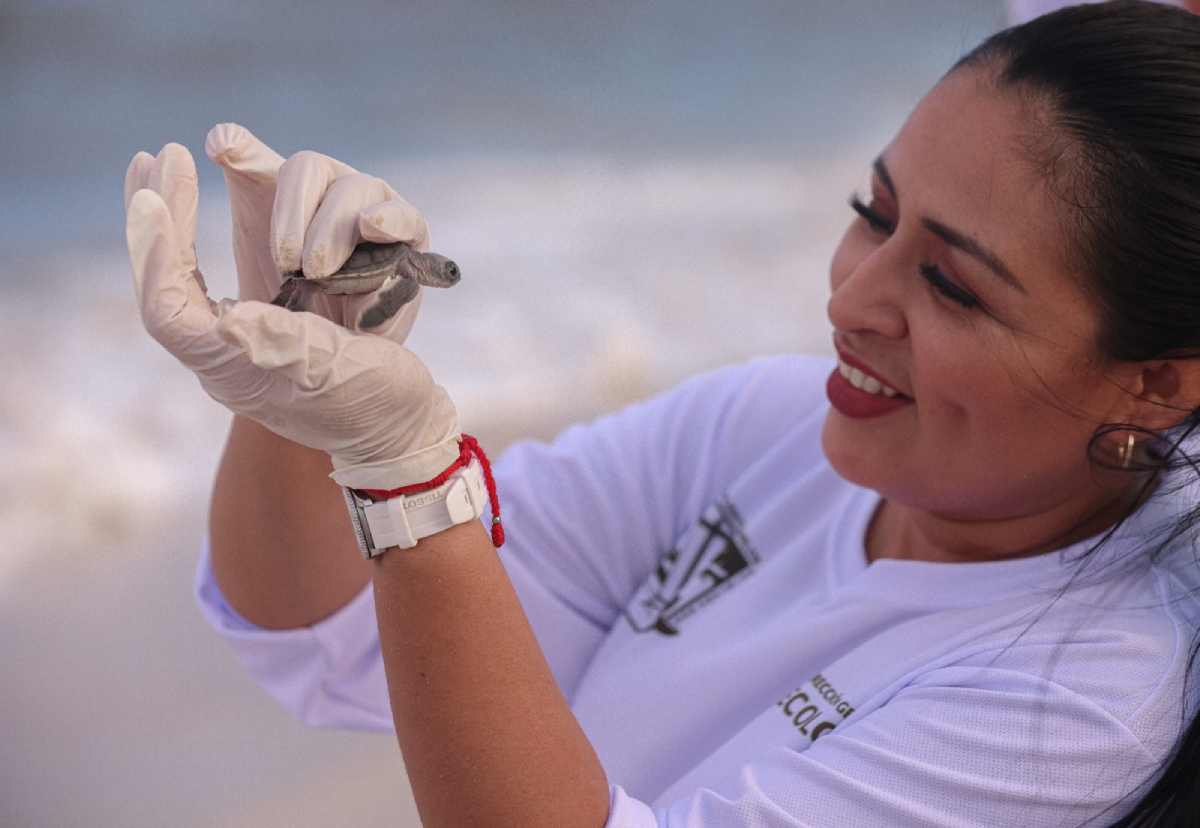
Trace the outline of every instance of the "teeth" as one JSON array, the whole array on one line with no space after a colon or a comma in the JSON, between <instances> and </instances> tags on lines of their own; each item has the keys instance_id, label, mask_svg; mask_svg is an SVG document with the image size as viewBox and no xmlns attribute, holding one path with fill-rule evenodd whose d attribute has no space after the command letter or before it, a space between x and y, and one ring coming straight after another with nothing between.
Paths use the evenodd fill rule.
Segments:
<instances>
[{"instance_id":1,"label":"teeth","mask_svg":"<svg viewBox=\"0 0 1200 828\"><path fill-rule=\"evenodd\" d=\"M850 366L839 359L838 364L839 372L853 386L867 393L874 394L881 394L887 397L893 397L897 395L897 391L883 384L873 377L868 376L858 369Z\"/></svg>"}]
</instances>

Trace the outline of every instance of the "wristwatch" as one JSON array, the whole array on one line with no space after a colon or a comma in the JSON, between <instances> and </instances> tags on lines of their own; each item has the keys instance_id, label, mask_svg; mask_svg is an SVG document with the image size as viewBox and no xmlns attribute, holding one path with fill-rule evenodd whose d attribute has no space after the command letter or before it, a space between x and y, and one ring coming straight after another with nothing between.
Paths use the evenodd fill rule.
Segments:
<instances>
[{"instance_id":1,"label":"wristwatch","mask_svg":"<svg viewBox=\"0 0 1200 828\"><path fill-rule=\"evenodd\" d=\"M449 479L437 488L422 492L375 501L350 488L343 489L359 548L366 559L374 559L391 547L408 548L415 546L420 539L481 516L488 500L481 467L478 458L472 458L469 465L454 472Z\"/></svg>"}]
</instances>

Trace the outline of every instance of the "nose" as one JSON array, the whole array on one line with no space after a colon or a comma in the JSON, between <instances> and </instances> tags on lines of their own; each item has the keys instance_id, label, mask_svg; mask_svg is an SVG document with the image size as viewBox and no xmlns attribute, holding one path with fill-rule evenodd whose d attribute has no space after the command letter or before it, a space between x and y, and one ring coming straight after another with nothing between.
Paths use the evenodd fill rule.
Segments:
<instances>
[{"instance_id":1,"label":"nose","mask_svg":"<svg viewBox=\"0 0 1200 828\"><path fill-rule=\"evenodd\" d=\"M835 330L877 335L893 339L901 339L907 335L907 321L903 299L903 265L888 255L890 247L886 243L875 248L863 258L847 263L836 255L831 270L831 295L827 304L827 316Z\"/></svg>"}]
</instances>

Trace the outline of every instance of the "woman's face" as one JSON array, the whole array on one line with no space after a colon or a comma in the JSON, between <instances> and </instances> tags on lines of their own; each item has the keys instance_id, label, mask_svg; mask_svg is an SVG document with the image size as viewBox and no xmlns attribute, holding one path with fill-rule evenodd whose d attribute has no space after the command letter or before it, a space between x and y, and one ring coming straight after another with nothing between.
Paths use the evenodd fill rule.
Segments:
<instances>
[{"instance_id":1,"label":"woman's face","mask_svg":"<svg viewBox=\"0 0 1200 828\"><path fill-rule=\"evenodd\" d=\"M837 376L830 379L831 408L822 433L823 451L840 475L899 503L949 519L990 521L1030 517L1097 498L1085 450L1097 423L1109 422L1129 395L1104 375L1095 348L1098 317L1082 294L1065 254L1065 204L1050 192L1021 143L1037 126L1015 96L994 89L984 69L969 68L945 77L921 102L876 161L869 192L859 194L860 207L832 258L828 313L839 353L854 360L910 400L884 413L874 413L883 397L867 397Z\"/></svg>"}]
</instances>

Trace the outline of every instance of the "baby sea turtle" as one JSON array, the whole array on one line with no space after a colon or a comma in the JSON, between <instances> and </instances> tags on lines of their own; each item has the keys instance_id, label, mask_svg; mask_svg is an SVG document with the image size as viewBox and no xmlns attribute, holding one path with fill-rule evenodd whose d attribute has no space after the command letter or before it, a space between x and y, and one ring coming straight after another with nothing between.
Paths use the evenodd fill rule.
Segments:
<instances>
[{"instance_id":1,"label":"baby sea turtle","mask_svg":"<svg viewBox=\"0 0 1200 828\"><path fill-rule=\"evenodd\" d=\"M323 278L308 277L301 271L285 272L281 290L271 303L295 311L304 311L310 292L316 288L327 294L363 294L378 291L375 299L362 313L358 321L359 328L374 328L392 317L417 294L419 285L443 288L451 287L460 280L460 270L452 260L437 254L420 252L405 242L385 243L363 242L357 245L343 266L333 274Z\"/></svg>"}]
</instances>

